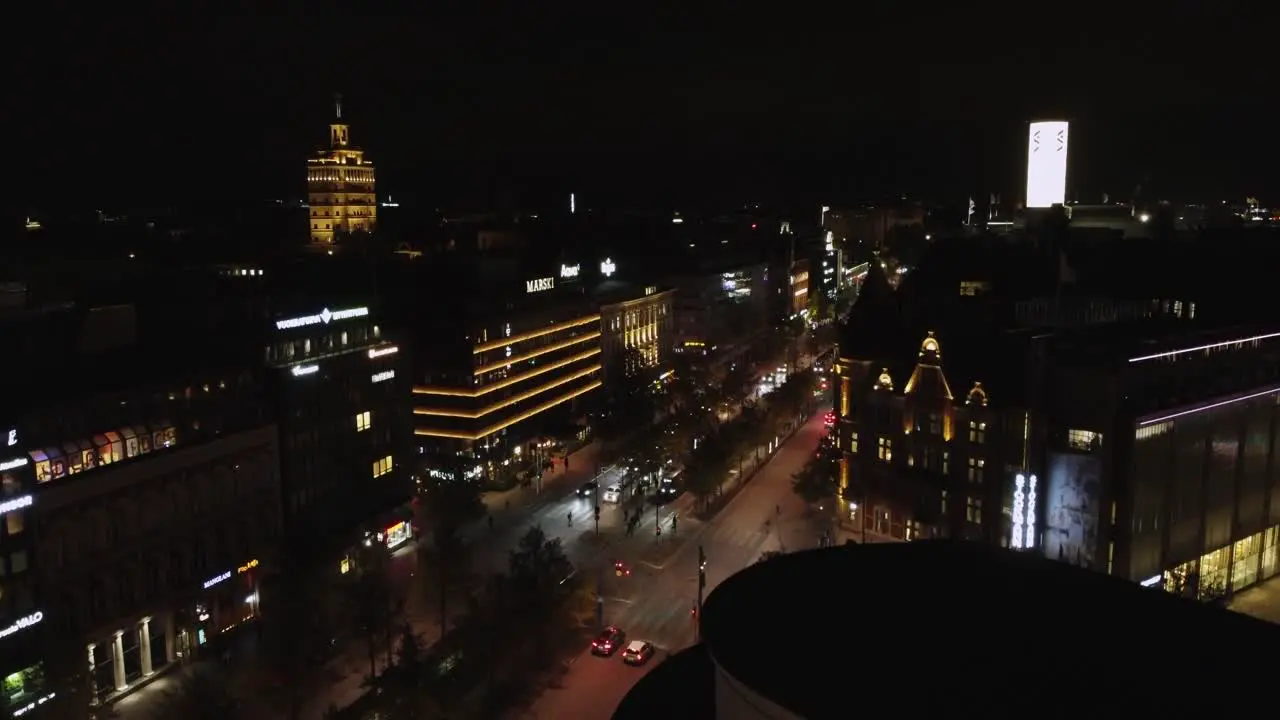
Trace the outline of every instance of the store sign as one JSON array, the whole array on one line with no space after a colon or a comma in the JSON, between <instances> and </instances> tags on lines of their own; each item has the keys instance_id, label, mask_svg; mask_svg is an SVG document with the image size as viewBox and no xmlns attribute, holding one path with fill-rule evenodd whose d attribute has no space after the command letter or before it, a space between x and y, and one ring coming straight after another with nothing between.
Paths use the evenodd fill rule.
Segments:
<instances>
[{"instance_id":1,"label":"store sign","mask_svg":"<svg viewBox=\"0 0 1280 720\"><path fill-rule=\"evenodd\" d=\"M258 559L253 559L240 566L237 570L237 574L242 574L248 571L258 567L259 563Z\"/></svg>"},{"instance_id":2,"label":"store sign","mask_svg":"<svg viewBox=\"0 0 1280 720\"><path fill-rule=\"evenodd\" d=\"M43 620L43 615L42 611L38 611L18 619L11 625L0 630L0 639L8 637L37 624Z\"/></svg>"},{"instance_id":3,"label":"store sign","mask_svg":"<svg viewBox=\"0 0 1280 720\"><path fill-rule=\"evenodd\" d=\"M16 445L18 442L18 433L17 429L9 429L7 435L7 445L11 447Z\"/></svg>"},{"instance_id":4,"label":"store sign","mask_svg":"<svg viewBox=\"0 0 1280 720\"><path fill-rule=\"evenodd\" d=\"M372 383L378 383L390 380L395 377L395 370L387 370L372 375L371 378Z\"/></svg>"},{"instance_id":5,"label":"store sign","mask_svg":"<svg viewBox=\"0 0 1280 720\"><path fill-rule=\"evenodd\" d=\"M26 457L20 457L0 462L0 471L6 471L26 466L29 462Z\"/></svg>"},{"instance_id":6,"label":"store sign","mask_svg":"<svg viewBox=\"0 0 1280 720\"><path fill-rule=\"evenodd\" d=\"M313 364L311 365L302 365L291 367L291 374L296 377L308 375L318 372L318 365Z\"/></svg>"},{"instance_id":7,"label":"store sign","mask_svg":"<svg viewBox=\"0 0 1280 720\"><path fill-rule=\"evenodd\" d=\"M526 293L533 293L554 289L554 277L547 277L538 279L526 281Z\"/></svg>"},{"instance_id":8,"label":"store sign","mask_svg":"<svg viewBox=\"0 0 1280 720\"><path fill-rule=\"evenodd\" d=\"M1029 549L1035 547L1036 537L1037 479L1035 475L1025 475L1019 472L1015 477L1012 510L1012 534L1010 547L1017 549Z\"/></svg>"},{"instance_id":9,"label":"store sign","mask_svg":"<svg viewBox=\"0 0 1280 720\"><path fill-rule=\"evenodd\" d=\"M398 346L389 346L380 348L370 349L367 354L370 359L381 357L394 354L398 352Z\"/></svg>"},{"instance_id":10,"label":"store sign","mask_svg":"<svg viewBox=\"0 0 1280 720\"><path fill-rule=\"evenodd\" d=\"M33 701L22 707L13 710L12 717L20 717L51 700L55 698L56 692L51 692Z\"/></svg>"},{"instance_id":11,"label":"store sign","mask_svg":"<svg viewBox=\"0 0 1280 720\"><path fill-rule=\"evenodd\" d=\"M580 273L580 265L576 264L572 265L561 264L559 274L562 279L568 279L577 278Z\"/></svg>"},{"instance_id":12,"label":"store sign","mask_svg":"<svg viewBox=\"0 0 1280 720\"><path fill-rule=\"evenodd\" d=\"M600 263L600 273L606 277L611 277L617 270L616 264L609 257Z\"/></svg>"},{"instance_id":13,"label":"store sign","mask_svg":"<svg viewBox=\"0 0 1280 720\"><path fill-rule=\"evenodd\" d=\"M370 311L366 306L335 311L331 311L326 308L317 314L277 321L276 326L278 330L291 329L313 325L325 324L336 321L368 316Z\"/></svg>"},{"instance_id":14,"label":"store sign","mask_svg":"<svg viewBox=\"0 0 1280 720\"><path fill-rule=\"evenodd\" d=\"M11 512L33 506L33 497L30 495L26 495L5 501L0 503L0 516Z\"/></svg>"},{"instance_id":15,"label":"store sign","mask_svg":"<svg viewBox=\"0 0 1280 720\"><path fill-rule=\"evenodd\" d=\"M229 579L232 574L230 570L208 580L203 583L203 588L207 590Z\"/></svg>"}]
</instances>

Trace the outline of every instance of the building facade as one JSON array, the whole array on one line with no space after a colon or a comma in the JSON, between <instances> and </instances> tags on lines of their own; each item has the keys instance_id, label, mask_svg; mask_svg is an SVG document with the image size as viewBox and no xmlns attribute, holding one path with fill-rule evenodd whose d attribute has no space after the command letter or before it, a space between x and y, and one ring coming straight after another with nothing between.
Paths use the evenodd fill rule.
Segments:
<instances>
[{"instance_id":1,"label":"building facade","mask_svg":"<svg viewBox=\"0 0 1280 720\"><path fill-rule=\"evenodd\" d=\"M675 315L673 309L675 291L651 285L643 288L642 295L635 292L612 293L600 300L603 361L606 372L631 351L635 351L646 366L665 368L669 365L673 346L672 333Z\"/></svg>"},{"instance_id":2,"label":"building facade","mask_svg":"<svg viewBox=\"0 0 1280 720\"><path fill-rule=\"evenodd\" d=\"M769 265L762 263L676 276L669 281L676 291L673 305L675 314L674 345L677 352L711 359L731 355L750 344L751 340L769 327L771 299Z\"/></svg>"},{"instance_id":3,"label":"building facade","mask_svg":"<svg viewBox=\"0 0 1280 720\"><path fill-rule=\"evenodd\" d=\"M307 160L307 172L310 236L311 244L318 246L331 246L340 235L362 231L371 231L376 227L377 209L375 190L375 168L371 161L365 158L364 151L351 143L349 124L343 120L341 100L336 101L334 121L329 124L329 147Z\"/></svg>"}]
</instances>

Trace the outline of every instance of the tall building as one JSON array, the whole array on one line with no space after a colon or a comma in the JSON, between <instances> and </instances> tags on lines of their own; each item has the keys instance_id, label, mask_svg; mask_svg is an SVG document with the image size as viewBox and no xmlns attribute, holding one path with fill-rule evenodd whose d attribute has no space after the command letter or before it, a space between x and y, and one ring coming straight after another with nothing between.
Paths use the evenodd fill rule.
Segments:
<instances>
[{"instance_id":1,"label":"tall building","mask_svg":"<svg viewBox=\"0 0 1280 720\"><path fill-rule=\"evenodd\" d=\"M332 245L340 235L361 231L372 231L376 225L375 169L371 161L365 159L363 150L351 144L349 126L342 117L341 97L335 101L335 117L329 126L329 147L308 160L308 188L310 232L311 244L319 246Z\"/></svg>"}]
</instances>

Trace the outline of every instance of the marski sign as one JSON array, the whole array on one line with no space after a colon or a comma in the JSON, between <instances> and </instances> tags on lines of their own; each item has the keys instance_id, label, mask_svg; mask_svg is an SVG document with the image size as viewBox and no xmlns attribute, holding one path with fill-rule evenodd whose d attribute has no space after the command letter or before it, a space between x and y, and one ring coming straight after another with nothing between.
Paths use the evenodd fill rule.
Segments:
<instances>
[{"instance_id":1,"label":"marski sign","mask_svg":"<svg viewBox=\"0 0 1280 720\"><path fill-rule=\"evenodd\" d=\"M550 290L554 288L554 277L545 277L526 281L526 293L534 293Z\"/></svg>"}]
</instances>

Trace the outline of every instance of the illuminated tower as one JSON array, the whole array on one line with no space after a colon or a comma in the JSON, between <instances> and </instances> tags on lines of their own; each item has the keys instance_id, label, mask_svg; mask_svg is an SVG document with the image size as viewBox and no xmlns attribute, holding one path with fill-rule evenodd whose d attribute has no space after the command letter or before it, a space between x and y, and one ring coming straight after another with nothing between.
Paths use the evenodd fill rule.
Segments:
<instances>
[{"instance_id":1,"label":"illuminated tower","mask_svg":"<svg viewBox=\"0 0 1280 720\"><path fill-rule=\"evenodd\" d=\"M333 243L336 235L358 231L372 231L376 224L375 172L373 164L364 158L364 151L350 144L349 127L342 119L341 96L335 96L335 119L329 126L329 147L308 160L308 192L310 211L310 237L313 244L328 245Z\"/></svg>"}]
</instances>

